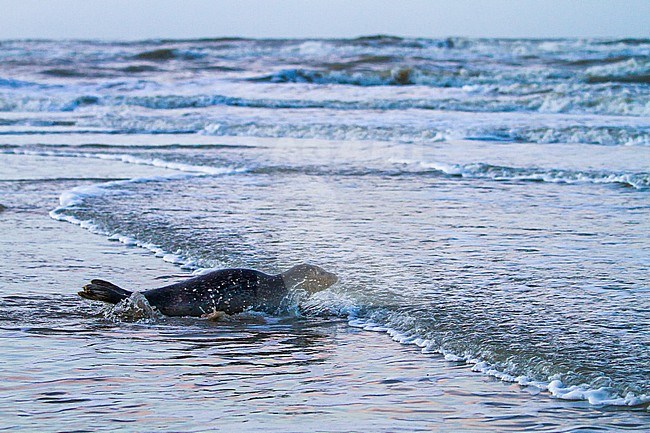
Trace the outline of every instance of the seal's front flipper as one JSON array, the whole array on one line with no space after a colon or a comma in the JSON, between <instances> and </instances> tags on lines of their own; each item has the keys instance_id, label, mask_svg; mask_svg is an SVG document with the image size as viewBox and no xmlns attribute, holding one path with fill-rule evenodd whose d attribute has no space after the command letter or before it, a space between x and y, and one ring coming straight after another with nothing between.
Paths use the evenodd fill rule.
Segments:
<instances>
[{"instance_id":1,"label":"seal's front flipper","mask_svg":"<svg viewBox=\"0 0 650 433\"><path fill-rule=\"evenodd\" d=\"M210 321L219 322L228 322L233 321L233 320L232 316L223 311L219 311L215 310L213 312L204 314L201 317Z\"/></svg>"},{"instance_id":2,"label":"seal's front flipper","mask_svg":"<svg viewBox=\"0 0 650 433\"><path fill-rule=\"evenodd\" d=\"M78 295L85 299L101 301L115 304L124 299L128 298L132 292L123 289L107 281L95 279L91 281L91 283L84 286L82 291L78 292Z\"/></svg>"}]
</instances>

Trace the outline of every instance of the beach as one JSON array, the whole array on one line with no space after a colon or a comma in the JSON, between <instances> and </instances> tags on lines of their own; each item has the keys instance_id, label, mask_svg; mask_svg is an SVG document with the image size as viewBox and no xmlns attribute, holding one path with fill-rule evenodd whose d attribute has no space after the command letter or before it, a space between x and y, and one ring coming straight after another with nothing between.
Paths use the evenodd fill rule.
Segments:
<instances>
[{"instance_id":1,"label":"beach","mask_svg":"<svg viewBox=\"0 0 650 433\"><path fill-rule=\"evenodd\" d=\"M242 40L111 42L4 41L0 74L0 247L0 336L3 341L0 429L15 431L229 431L239 427L247 431L645 431L650 420L648 305L650 145L643 41L424 40L377 37L351 40ZM75 293L92 278L101 278L138 292L168 284L212 268L245 267L276 274L300 262L314 263L339 275L338 284L309 298L290 298L275 315L248 312L230 322L157 316L141 321L127 320L110 307L84 301Z\"/></svg>"},{"instance_id":2,"label":"beach","mask_svg":"<svg viewBox=\"0 0 650 433\"><path fill-rule=\"evenodd\" d=\"M58 200L56 191L44 195L42 189L26 184L16 187L13 200L5 195L4 200L16 206L2 213L2 256L3 268L2 333L3 343L2 428L13 431L112 431L116 429L150 431L227 431L232 429L290 431L526 431L618 430L622 424L630 430L643 431L648 420L647 412L592 408L588 403L556 400L537 390L506 383L473 371L463 363L445 361L440 355L422 354L418 347L400 345L383 333L359 330L340 318L267 318L267 323L214 323L192 318L159 319L153 322L133 323L112 319L101 306L84 302L74 294L90 277L106 277L132 287L151 287L186 274L176 266L161 260L143 248L128 247L48 217L49 207ZM83 184L89 181L72 171L70 184Z\"/></svg>"}]
</instances>

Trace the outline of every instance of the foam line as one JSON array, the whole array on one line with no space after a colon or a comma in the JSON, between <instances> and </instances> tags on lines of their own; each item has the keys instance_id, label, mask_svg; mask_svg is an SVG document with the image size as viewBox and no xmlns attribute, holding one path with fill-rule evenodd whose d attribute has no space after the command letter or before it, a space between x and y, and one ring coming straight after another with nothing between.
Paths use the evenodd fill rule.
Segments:
<instances>
[{"instance_id":1,"label":"foam line","mask_svg":"<svg viewBox=\"0 0 650 433\"><path fill-rule=\"evenodd\" d=\"M84 153L22 150L8 149L1 153L58 157L87 158L93 159L118 161L131 164L152 166L179 171L169 175L145 177L137 177L129 179L111 181L79 186L66 191L62 192L59 198L59 206L49 212L49 216L55 220L64 221L77 225L93 233L109 236L108 239L112 241L118 241L128 246L137 246L148 250L165 261L176 264L185 269L198 270L199 268L194 261L183 257L178 253L171 253L163 250L160 246L142 241L119 233L109 233L102 230L90 220L82 220L71 215L66 215L65 211L82 204L88 198L113 194L116 187L138 183L163 182L198 177L234 174L246 171L245 168L197 166L155 159L151 160L120 154Z\"/></svg>"},{"instance_id":2,"label":"foam line","mask_svg":"<svg viewBox=\"0 0 650 433\"><path fill-rule=\"evenodd\" d=\"M417 346L421 348L422 353L433 353L442 355L445 359L451 362L460 362L471 365L472 371L479 372L499 379L505 382L512 382L527 387L534 387L547 392L555 398L566 400L584 400L595 406L637 406L650 403L650 395L636 395L630 392L623 396L618 394L610 388L605 387L595 388L591 387L587 384L571 385L566 385L556 377L550 377L543 381L533 380L526 376L514 376L499 369L487 362L470 356L462 356L436 346L431 341L422 338L412 333L401 331L372 321L364 318L357 317L354 311L350 311L348 325L369 331L386 333L395 341L401 344Z\"/></svg>"},{"instance_id":3,"label":"foam line","mask_svg":"<svg viewBox=\"0 0 650 433\"><path fill-rule=\"evenodd\" d=\"M650 188L650 173L624 173L566 170L558 169L526 168L499 166L484 163L460 164L452 164L437 162L428 162L392 159L388 161L415 171L433 170L449 176L468 178L492 179L498 181L529 181L571 184L581 183L604 184L619 184L641 190L646 190Z\"/></svg>"}]
</instances>

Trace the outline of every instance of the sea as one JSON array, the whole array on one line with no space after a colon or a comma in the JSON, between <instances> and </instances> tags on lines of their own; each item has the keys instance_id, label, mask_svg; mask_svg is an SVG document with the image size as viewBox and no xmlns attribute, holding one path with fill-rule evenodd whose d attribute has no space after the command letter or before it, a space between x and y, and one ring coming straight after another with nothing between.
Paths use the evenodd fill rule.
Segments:
<instances>
[{"instance_id":1,"label":"sea","mask_svg":"<svg viewBox=\"0 0 650 433\"><path fill-rule=\"evenodd\" d=\"M226 39L125 41L39 40L0 40L0 431L79 432L116 431L474 431L613 432L650 430L650 39L433 39L372 36L353 39ZM82 300L76 293L91 278L103 278L130 290L145 291L217 268L244 267L274 274L300 263L313 263L339 275L339 283L310 297L292 292L274 315L248 311L223 322L153 314L135 320L127 305L109 306Z\"/></svg>"}]
</instances>

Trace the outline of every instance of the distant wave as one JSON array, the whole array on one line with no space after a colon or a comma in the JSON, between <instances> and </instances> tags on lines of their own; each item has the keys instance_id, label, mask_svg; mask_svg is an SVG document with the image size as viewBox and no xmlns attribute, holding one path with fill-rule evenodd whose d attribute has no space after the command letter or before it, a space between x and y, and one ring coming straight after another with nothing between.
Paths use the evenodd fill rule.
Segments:
<instances>
[{"instance_id":1,"label":"distant wave","mask_svg":"<svg viewBox=\"0 0 650 433\"><path fill-rule=\"evenodd\" d=\"M393 166L389 168L352 168L336 169L324 166L305 166L301 167L287 166L266 166L249 169L252 174L269 173L303 173L311 175L336 176L437 176L451 178L486 179L501 182L532 182L566 184L609 184L644 191L650 190L650 173L646 172L631 173L623 172L591 171L580 171L574 170L500 166L486 163L459 164L395 159L387 160Z\"/></svg>"},{"instance_id":2,"label":"distant wave","mask_svg":"<svg viewBox=\"0 0 650 433\"><path fill-rule=\"evenodd\" d=\"M554 76L557 72L542 69L521 71L504 68L498 71L487 68L481 69L470 69L452 63L446 66L429 67L411 66L406 60L402 66L391 56L370 56L343 63L328 64L324 69L312 69L298 68L281 70L272 74L253 78L252 81L280 83L300 83L333 84L364 86L385 86L420 85L438 87L459 87L471 85L499 84L518 83L531 85L558 78ZM650 79L650 61L633 57L600 58L573 60L566 62L571 66L590 66L582 73L578 72L572 75L590 84L609 83L647 84ZM571 82L570 75L562 76L564 83ZM376 65L386 64L386 69L379 69ZM372 65L373 69L362 69L367 64Z\"/></svg>"},{"instance_id":3,"label":"distant wave","mask_svg":"<svg viewBox=\"0 0 650 433\"><path fill-rule=\"evenodd\" d=\"M559 88L560 92L553 93L527 90L518 85L468 87L461 90L465 95L458 97L387 99L380 98L355 100L337 99L315 99L265 98L263 90L258 98L232 96L211 93L189 94L153 94L149 95L106 93L105 88L94 92L65 94L59 91L43 92L49 87L34 83L10 81L5 86L16 89L25 88L30 90L24 93L0 92L0 112L69 112L93 105L114 107L131 106L162 110L188 108L205 108L224 105L257 108L324 108L342 110L396 110L419 109L476 112L524 112L650 116L650 105L640 91L632 97L627 93L615 92L608 88L595 88L589 91L576 87ZM377 83L385 78L377 78Z\"/></svg>"},{"instance_id":4,"label":"distant wave","mask_svg":"<svg viewBox=\"0 0 650 433\"><path fill-rule=\"evenodd\" d=\"M620 44L633 46L646 45L650 45L650 39L644 38L623 38L625 39L603 40L594 42L601 45L618 45Z\"/></svg>"},{"instance_id":5,"label":"distant wave","mask_svg":"<svg viewBox=\"0 0 650 433\"><path fill-rule=\"evenodd\" d=\"M650 73L646 74L638 75L623 75L601 76L591 76L587 78L587 83L631 83L646 84L650 84Z\"/></svg>"},{"instance_id":6,"label":"distant wave","mask_svg":"<svg viewBox=\"0 0 650 433\"><path fill-rule=\"evenodd\" d=\"M598 171L581 171L557 169L525 168L500 166L483 163L463 164L465 165L405 160L393 160L392 162L411 170L432 170L452 177L475 178L485 178L500 181L526 181L573 184L577 183L614 184L646 191L650 189L650 173L621 173Z\"/></svg>"},{"instance_id":7,"label":"distant wave","mask_svg":"<svg viewBox=\"0 0 650 433\"><path fill-rule=\"evenodd\" d=\"M0 77L0 88L7 88L14 89L34 87L45 87L37 83L20 80L5 78Z\"/></svg>"},{"instance_id":8,"label":"distant wave","mask_svg":"<svg viewBox=\"0 0 650 433\"><path fill-rule=\"evenodd\" d=\"M43 74L58 77L66 77L64 78L73 77L83 77L87 75L80 71L75 69L56 68L52 69L47 69L42 72Z\"/></svg>"},{"instance_id":9,"label":"distant wave","mask_svg":"<svg viewBox=\"0 0 650 433\"><path fill-rule=\"evenodd\" d=\"M155 67L150 65L145 65L138 64L134 65L130 65L125 67L121 69L123 72L130 73L135 73L154 72L159 70Z\"/></svg>"},{"instance_id":10,"label":"distant wave","mask_svg":"<svg viewBox=\"0 0 650 433\"><path fill-rule=\"evenodd\" d=\"M195 175L218 175L248 171L255 173L286 172L302 172L312 175L331 175L354 176L377 175L437 175L454 178L487 179L498 181L531 182L541 182L571 184L585 183L618 185L644 191L650 190L650 173L646 172L628 173L624 172L586 171L500 166L486 163L454 164L440 162L393 159L388 160L393 168L336 169L314 166L299 167L269 166L253 168L218 167L194 165L157 159L147 159L124 154L37 150L10 147L0 148L0 153L11 154L111 160L131 164L146 165L175 170ZM67 200L66 205L79 200Z\"/></svg>"},{"instance_id":11,"label":"distant wave","mask_svg":"<svg viewBox=\"0 0 650 433\"><path fill-rule=\"evenodd\" d=\"M205 55L195 51L174 49L172 48L160 48L155 50L140 52L133 57L138 60L159 61L165 61L177 59L188 60L199 59Z\"/></svg>"},{"instance_id":12,"label":"distant wave","mask_svg":"<svg viewBox=\"0 0 650 433\"><path fill-rule=\"evenodd\" d=\"M203 135L230 136L313 138L331 140L369 140L407 142L437 142L466 139L482 141L551 143L577 143L610 146L650 146L650 127L610 126L532 126L524 124L507 128L499 125L490 126L481 121L477 126L460 124L456 129L433 120L411 125L377 125L359 122L352 124L343 119L332 119L330 124L314 119L313 123L301 119L278 120L275 125L263 120L249 121L230 116L214 119L207 119L191 117L150 117L129 115L126 119L115 115L106 116L79 122L69 129L53 130L45 127L49 123L43 123L44 128L34 128L34 133L40 134L74 132L100 132L115 134L146 133L152 134L165 133L198 133ZM31 132L27 129L22 128L11 134L25 134Z\"/></svg>"},{"instance_id":13,"label":"distant wave","mask_svg":"<svg viewBox=\"0 0 650 433\"><path fill-rule=\"evenodd\" d=\"M177 162L167 161L160 159L147 159L125 154L101 153L36 150L16 148L0 148L0 153L22 155L74 158L82 158L107 160L123 162L129 164L144 165L175 170L181 172L190 173L193 175L217 175L239 172L243 170L232 167L216 167L186 164Z\"/></svg>"},{"instance_id":14,"label":"distant wave","mask_svg":"<svg viewBox=\"0 0 650 433\"><path fill-rule=\"evenodd\" d=\"M650 84L650 60L646 60L628 59L630 60L599 66L594 66L586 70L586 81L589 83L622 83L645 84Z\"/></svg>"},{"instance_id":15,"label":"distant wave","mask_svg":"<svg viewBox=\"0 0 650 433\"><path fill-rule=\"evenodd\" d=\"M268 76L261 77L253 79L255 81L263 81L279 83L286 82L328 84L342 84L364 86L399 85L428 84L430 85L435 84L442 86L452 84L452 80L444 77L424 77L422 72L418 68L404 67L396 67L382 71L355 72L339 71L313 71L301 69L293 69L283 70Z\"/></svg>"},{"instance_id":16,"label":"distant wave","mask_svg":"<svg viewBox=\"0 0 650 433\"><path fill-rule=\"evenodd\" d=\"M230 114L205 116L197 115L179 116L174 113L157 115L105 111L104 113L96 112L92 117L84 116L73 121L67 119L55 120L45 117L41 119L33 117L0 119L0 135L87 133L126 134L138 133L157 134L198 133L202 135L229 136L313 138L331 140L368 140L410 142L437 142L468 139L481 141L551 143L576 143L609 146L650 146L650 126L641 120L627 125L616 119L603 121L602 125L591 124L588 119L575 118L569 121L555 122L549 118L529 119L520 117L510 122L511 126L507 126L495 116L495 122L490 122L490 118L469 118L461 113L448 116L429 115L425 112L413 113L411 124L392 122L378 125L372 111L356 114L354 123L343 113L329 112L310 117L310 112L292 114L279 112L276 121L272 124L270 111L261 112L255 120ZM151 97L139 101L152 107L182 105L188 102L215 102L207 96L204 100L171 99ZM333 110L338 109L326 106L321 108ZM263 105L263 101L253 101L258 105ZM275 108L264 106L257 106L255 108ZM290 105L291 101L284 101L285 105Z\"/></svg>"},{"instance_id":17,"label":"distant wave","mask_svg":"<svg viewBox=\"0 0 650 433\"><path fill-rule=\"evenodd\" d=\"M547 128L515 127L511 128L493 127L479 127L455 130L444 128L437 129L433 125L425 128L421 127L376 126L314 123L310 125L282 124L269 125L261 122L238 124L229 124L224 122L206 125L200 133L208 135L227 136L226 135L307 138L316 138L336 140L374 140L408 142L420 141L439 142L451 140L465 139L510 142L567 143L577 143L601 145L650 145L650 130L621 127L604 127L600 128L588 127Z\"/></svg>"}]
</instances>

